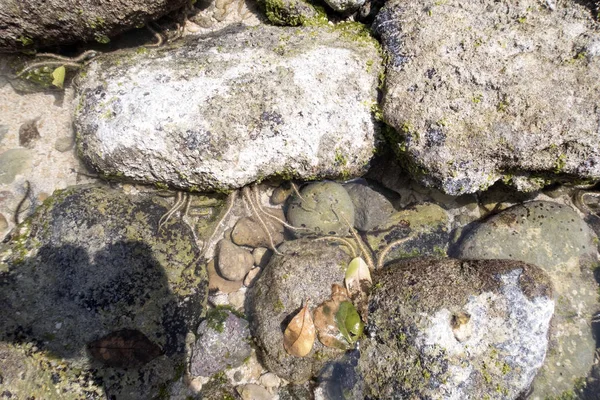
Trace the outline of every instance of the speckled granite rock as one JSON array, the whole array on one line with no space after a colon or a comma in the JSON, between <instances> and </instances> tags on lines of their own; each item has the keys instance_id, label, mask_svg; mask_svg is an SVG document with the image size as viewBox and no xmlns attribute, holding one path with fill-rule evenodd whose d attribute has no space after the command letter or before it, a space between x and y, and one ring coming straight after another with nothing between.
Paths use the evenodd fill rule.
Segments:
<instances>
[{"instance_id":1,"label":"speckled granite rock","mask_svg":"<svg viewBox=\"0 0 600 400\"><path fill-rule=\"evenodd\" d=\"M76 2L61 0L51 0L42 2L25 0L0 0L0 50L11 50L15 51L36 49L55 45L66 44L82 41L95 41L101 43L108 43L112 37L129 29L142 25L186 4L186 0L134 0L123 2Z\"/></svg>"},{"instance_id":2,"label":"speckled granite rock","mask_svg":"<svg viewBox=\"0 0 600 400\"><path fill-rule=\"evenodd\" d=\"M364 379L366 396L370 398L501 399L514 399L529 386L544 359L548 342L548 331L554 307L549 279L538 267L515 261L502 260L464 261L445 259L416 258L395 263L373 274L374 291L369 302L368 337L360 343L361 353L358 368Z\"/></svg>"},{"instance_id":3,"label":"speckled granite rock","mask_svg":"<svg viewBox=\"0 0 600 400\"><path fill-rule=\"evenodd\" d=\"M412 2L396 0L387 2L373 24L389 57L382 107L384 120L397 130L388 136L398 154L415 178L429 186L435 186L450 194L471 193L485 189L498 180L503 179L524 189L535 189L553 180L600 179L600 130L596 109L600 99L600 31L593 15L580 1L570 0L555 2L554 10L544 4L551 3L535 0L514 1L506 0L464 1L460 0Z\"/></svg>"},{"instance_id":4,"label":"speckled granite rock","mask_svg":"<svg viewBox=\"0 0 600 400\"><path fill-rule=\"evenodd\" d=\"M10 354L12 344L35 343L36 348L15 357L26 357L28 365L41 365L38 371L26 370L31 383L27 388L18 380L4 382L2 388L24 398L39 393L40 398L48 398L43 389L48 383L47 374L52 376L53 390L66 398L79 398L77 393L98 391L119 398L150 398L175 378L178 369L185 367L185 339L187 334L196 327L204 311L208 285L205 268L196 263L199 252L190 229L180 221L172 221L157 234L158 219L170 208L164 198L148 194L129 196L118 190L102 187L87 186L71 188L54 194L33 215L16 229L0 250L0 340L10 345L4 349ZM160 350L159 356L140 366L123 369L109 367L91 356L90 344L109 334L126 329L137 330ZM15 373L3 370L3 377ZM78 376L88 377L78 382Z\"/></svg>"},{"instance_id":5,"label":"speckled granite rock","mask_svg":"<svg viewBox=\"0 0 600 400\"><path fill-rule=\"evenodd\" d=\"M285 242L277 249L284 255L274 255L252 288L248 292L249 299L248 303L252 334L260 350L261 359L268 370L293 383L303 383L319 372L326 362L342 355L343 351L333 348L325 347L317 339L310 353L305 357L290 356L283 347L283 329L308 298L311 310L330 297L332 283L343 284L345 269L351 260L350 256L339 247L325 242L306 239Z\"/></svg>"},{"instance_id":6,"label":"speckled granite rock","mask_svg":"<svg viewBox=\"0 0 600 400\"><path fill-rule=\"evenodd\" d=\"M340 27L288 28L261 26L253 28L232 27L201 39L191 37L169 46L144 52L124 51L103 55L91 61L79 76L75 123L79 149L85 161L103 174L130 179L145 183L161 183L181 188L205 191L236 189L258 180L273 176L304 179L314 179L358 176L365 173L375 148L376 126L371 114L371 105L376 99L380 56L374 39L366 37L346 23Z\"/></svg>"},{"instance_id":7,"label":"speckled granite rock","mask_svg":"<svg viewBox=\"0 0 600 400\"><path fill-rule=\"evenodd\" d=\"M590 370L594 359L595 342L589 322L593 313L600 308L598 301L598 286L593 275L593 269L598 265L595 235L574 210L566 206L550 202L533 201L512 207L478 224L464 236L454 255L466 259L512 259L536 264L550 276L555 289L556 312L552 324L551 347L544 365L535 380L532 399L556 396L571 389L576 381L585 377Z\"/></svg>"}]
</instances>

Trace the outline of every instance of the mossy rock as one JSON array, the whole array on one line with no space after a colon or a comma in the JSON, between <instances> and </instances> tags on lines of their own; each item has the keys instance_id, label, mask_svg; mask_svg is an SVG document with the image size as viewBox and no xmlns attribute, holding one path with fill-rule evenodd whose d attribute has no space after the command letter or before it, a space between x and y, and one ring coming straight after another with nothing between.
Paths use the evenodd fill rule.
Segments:
<instances>
[{"instance_id":1,"label":"mossy rock","mask_svg":"<svg viewBox=\"0 0 600 400\"><path fill-rule=\"evenodd\" d=\"M105 392L120 398L127 398L131 392L142 398L150 398L176 378L176 366L186 362L185 339L187 334L194 331L205 310L208 282L204 265L198 263L199 253L193 234L186 223L173 220L158 232L159 220L169 207L165 199L151 194L128 196L119 190L97 186L72 187L55 193L34 214L11 233L0 254L0 301L3 305L0 311L0 341L11 344L36 344L25 357L55 366L48 373L64 376L56 385L62 389L60 382L76 382L76 376L91 376L89 391L97 390L96 382L102 382ZM124 330L135 330L146 336L151 343L160 349L159 356L140 366L123 369L111 367L95 358L88 348L91 343L109 334ZM21 387L19 381L5 382L7 390ZM39 384L43 386L45 377L42 373ZM34 373L32 384L37 381Z\"/></svg>"},{"instance_id":2,"label":"mossy rock","mask_svg":"<svg viewBox=\"0 0 600 400\"><path fill-rule=\"evenodd\" d=\"M373 274L373 292L369 302L368 335L360 344L361 353L358 368L364 379L365 393L368 398L443 398L453 398L502 399L515 398L529 386L546 355L550 322L554 308L550 280L539 267L511 260L475 260L463 261L451 259L414 258L393 263Z\"/></svg>"}]
</instances>

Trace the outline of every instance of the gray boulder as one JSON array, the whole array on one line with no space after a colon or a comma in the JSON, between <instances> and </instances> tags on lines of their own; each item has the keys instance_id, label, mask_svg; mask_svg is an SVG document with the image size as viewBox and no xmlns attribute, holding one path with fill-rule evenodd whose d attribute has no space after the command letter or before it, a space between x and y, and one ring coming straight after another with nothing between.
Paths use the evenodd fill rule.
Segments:
<instances>
[{"instance_id":1,"label":"gray boulder","mask_svg":"<svg viewBox=\"0 0 600 400\"><path fill-rule=\"evenodd\" d=\"M345 270L352 257L336 245L320 241L302 239L283 243L278 249L283 255L274 255L252 288L248 291L251 330L261 354L261 359L268 370L293 383L304 383L318 372L327 362L344 354L341 350L323 346L317 339L310 353L305 357L296 357L287 353L283 345L283 333L288 323L309 298L311 311L331 296L331 286L335 283L343 285Z\"/></svg>"},{"instance_id":2,"label":"gray boulder","mask_svg":"<svg viewBox=\"0 0 600 400\"><path fill-rule=\"evenodd\" d=\"M185 5L189 0L154 0L146 1L136 0L116 2L75 2L64 0L35 1L25 0L0 0L0 51L7 50L17 51L40 48L83 41L95 41L101 43L108 43L111 38L125 31L161 17L169 12Z\"/></svg>"},{"instance_id":3,"label":"gray boulder","mask_svg":"<svg viewBox=\"0 0 600 400\"><path fill-rule=\"evenodd\" d=\"M160 218L169 208L163 198L149 194L129 196L118 190L90 186L70 188L54 194L28 219L15 229L0 250L0 341L10 344L2 352L14 353L14 359L26 358L29 385L25 385L17 372L3 369L3 389L12 392L17 398L51 398L56 392L65 398L82 398L78 393L99 391L109 397L124 398L150 398L176 377L176 371L186 367L186 335L195 329L204 312L208 286L205 267L197 262L199 254L192 231L182 221L173 221L158 233L157 228ZM52 376L51 394L47 389L47 376ZM23 343L32 343L36 346L25 349L18 347ZM106 339L107 335L113 335L113 341ZM148 349L138 352L133 349Z\"/></svg>"},{"instance_id":4,"label":"gray boulder","mask_svg":"<svg viewBox=\"0 0 600 400\"><path fill-rule=\"evenodd\" d=\"M348 28L287 28L261 26L254 28L233 27L220 32L218 36L192 37L170 46L139 53L134 50L102 55L91 62L79 77L75 123L80 153L88 163L105 175L127 178L146 183L162 183L176 187L204 191L237 189L252 182L274 176L288 178L311 179L358 176L365 172L374 150L376 129L370 106L375 101L379 60L375 40L362 36Z\"/></svg>"},{"instance_id":5,"label":"gray boulder","mask_svg":"<svg viewBox=\"0 0 600 400\"><path fill-rule=\"evenodd\" d=\"M358 368L364 379L365 393L369 398L514 399L529 386L546 355L549 327L554 307L549 279L538 267L519 262L506 260L461 261L450 259L442 260L419 258L399 262L377 271L373 276L374 289L369 304L368 331L370 336L361 342L361 355Z\"/></svg>"},{"instance_id":6,"label":"gray boulder","mask_svg":"<svg viewBox=\"0 0 600 400\"><path fill-rule=\"evenodd\" d=\"M500 179L527 190L536 189L554 180L600 179L599 126L596 109L600 99L600 32L592 14L580 1L568 0L558 2L552 11L537 0L513 2L508 0L463 1L457 0L424 3L395 0L387 3L376 18L374 29L380 35L389 59L382 106L384 120L393 127L388 136L400 159L415 178L429 186L435 186L450 194L471 193L485 189Z\"/></svg>"},{"instance_id":7,"label":"gray boulder","mask_svg":"<svg viewBox=\"0 0 600 400\"><path fill-rule=\"evenodd\" d=\"M461 241L454 255L466 259L513 259L537 265L550 276L555 289L556 313L552 323L551 349L543 366L535 380L533 396L543 399L561 395L564 391L571 390L577 380L583 379L589 372L594 361L595 342L589 321L598 309L598 288L592 271L597 265L596 236L572 208L552 202L535 201L512 207L476 225Z\"/></svg>"},{"instance_id":8,"label":"gray boulder","mask_svg":"<svg viewBox=\"0 0 600 400\"><path fill-rule=\"evenodd\" d=\"M211 376L227 368L234 368L239 366L251 355L250 334L247 321L235 315L229 310L217 308L209 311L206 318L200 325L197 332L199 337L192 349L190 371L193 376Z\"/></svg>"}]
</instances>

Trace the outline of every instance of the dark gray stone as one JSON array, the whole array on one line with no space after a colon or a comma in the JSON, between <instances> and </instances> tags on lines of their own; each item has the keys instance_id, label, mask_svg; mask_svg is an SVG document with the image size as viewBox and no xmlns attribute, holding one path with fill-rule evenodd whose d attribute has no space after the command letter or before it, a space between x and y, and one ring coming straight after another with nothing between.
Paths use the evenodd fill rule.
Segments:
<instances>
[{"instance_id":1,"label":"dark gray stone","mask_svg":"<svg viewBox=\"0 0 600 400\"><path fill-rule=\"evenodd\" d=\"M354 206L355 216L354 228L363 231L367 231L383 223L395 210L392 199L399 200L398 196L384 189L368 183L365 179L361 179L343 185L350 197Z\"/></svg>"}]
</instances>

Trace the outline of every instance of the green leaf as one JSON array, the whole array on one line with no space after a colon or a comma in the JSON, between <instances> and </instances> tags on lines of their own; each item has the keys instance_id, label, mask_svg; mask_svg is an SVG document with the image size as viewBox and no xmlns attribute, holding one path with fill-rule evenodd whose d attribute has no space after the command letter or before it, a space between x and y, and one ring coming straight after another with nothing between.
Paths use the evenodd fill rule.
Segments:
<instances>
[{"instance_id":1,"label":"green leaf","mask_svg":"<svg viewBox=\"0 0 600 400\"><path fill-rule=\"evenodd\" d=\"M351 344L355 343L356 341L363 333L364 325L354 305L349 301L340 302L340 305L335 317L336 323L343 337Z\"/></svg>"},{"instance_id":2,"label":"green leaf","mask_svg":"<svg viewBox=\"0 0 600 400\"><path fill-rule=\"evenodd\" d=\"M53 79L52 84L53 85L57 87L62 89L63 87L66 71L65 66L60 66L53 71L52 74Z\"/></svg>"}]
</instances>

